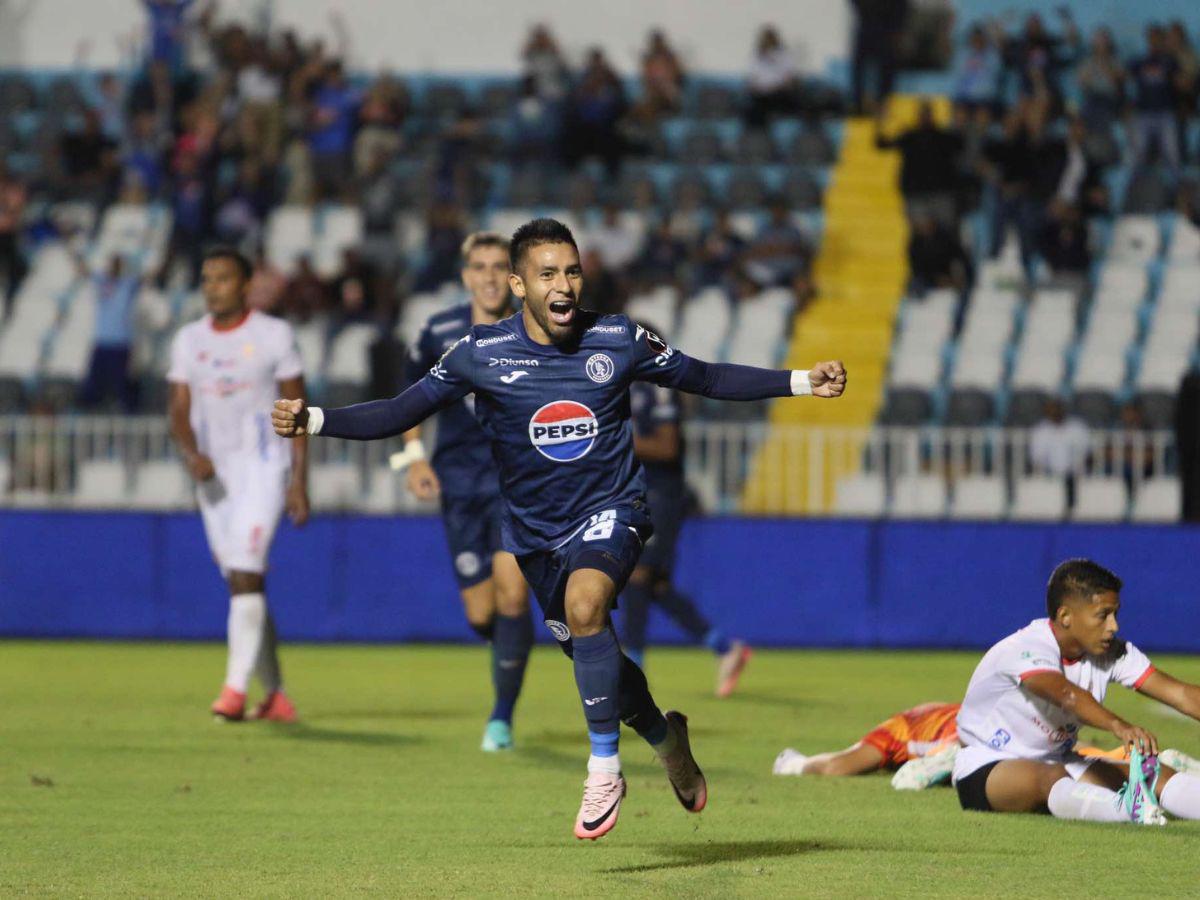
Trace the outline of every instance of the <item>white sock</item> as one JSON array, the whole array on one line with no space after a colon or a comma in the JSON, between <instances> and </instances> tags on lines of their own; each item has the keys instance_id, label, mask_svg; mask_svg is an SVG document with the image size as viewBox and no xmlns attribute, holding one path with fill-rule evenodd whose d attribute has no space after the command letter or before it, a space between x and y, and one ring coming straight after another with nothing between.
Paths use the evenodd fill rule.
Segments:
<instances>
[{"instance_id":1,"label":"white sock","mask_svg":"<svg viewBox=\"0 0 1200 900\"><path fill-rule=\"evenodd\" d=\"M225 685L245 694L263 642L266 618L265 599L263 593L248 593L231 596L227 627L228 643L227 671Z\"/></svg>"},{"instance_id":2,"label":"white sock","mask_svg":"<svg viewBox=\"0 0 1200 900\"><path fill-rule=\"evenodd\" d=\"M614 774L621 774L621 768L619 754L615 754L611 756L597 756L593 754L589 756L587 767L588 772L602 772Z\"/></svg>"},{"instance_id":3,"label":"white sock","mask_svg":"<svg viewBox=\"0 0 1200 900\"><path fill-rule=\"evenodd\" d=\"M269 695L282 689L282 679L277 650L278 645L273 618L268 610L265 615L265 622L262 639L255 667L255 674L259 679L265 691Z\"/></svg>"},{"instance_id":4,"label":"white sock","mask_svg":"<svg viewBox=\"0 0 1200 900\"><path fill-rule=\"evenodd\" d=\"M1185 819L1200 819L1200 778L1191 775L1176 773L1161 790L1159 800L1162 808L1174 816Z\"/></svg>"},{"instance_id":5,"label":"white sock","mask_svg":"<svg viewBox=\"0 0 1200 900\"><path fill-rule=\"evenodd\" d=\"M1052 786L1048 799L1048 806L1052 815L1059 818L1109 822L1130 822L1129 818L1118 806L1116 793L1100 786L1075 781L1069 777L1063 777Z\"/></svg>"}]
</instances>

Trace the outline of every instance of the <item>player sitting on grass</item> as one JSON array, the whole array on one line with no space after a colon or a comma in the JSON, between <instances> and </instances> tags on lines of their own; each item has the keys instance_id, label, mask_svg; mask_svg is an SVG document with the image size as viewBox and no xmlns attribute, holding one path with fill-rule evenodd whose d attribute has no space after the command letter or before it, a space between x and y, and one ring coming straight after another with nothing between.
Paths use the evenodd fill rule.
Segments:
<instances>
[{"instance_id":1,"label":"player sitting on grass","mask_svg":"<svg viewBox=\"0 0 1200 900\"><path fill-rule=\"evenodd\" d=\"M1047 586L1047 618L1037 619L990 648L971 677L958 719L960 749L952 777L965 810L1008 812L1047 811L1059 818L1164 825L1164 811L1181 818L1200 818L1200 779L1159 764L1157 738L1145 729L1127 722L1102 706L1109 684L1113 681L1152 697L1193 718L1200 718L1200 686L1180 682L1160 671L1133 644L1117 639L1120 578L1091 560L1072 559L1057 566ZM1074 744L1082 724L1110 732L1132 751L1129 765L1081 756Z\"/></svg>"},{"instance_id":2,"label":"player sitting on grass","mask_svg":"<svg viewBox=\"0 0 1200 900\"><path fill-rule=\"evenodd\" d=\"M624 722L654 747L679 802L690 812L700 812L707 802L707 783L690 750L686 717L676 711L660 712L641 669L622 652L609 616L652 531L643 472L634 455L628 386L643 380L718 399L750 400L801 395L836 398L845 391L846 373L840 362L817 363L812 370L787 371L707 363L685 356L623 315L602 315L581 309L582 267L571 230L555 220L537 219L517 229L510 244L510 288L524 303L521 313L494 324L477 324L418 382L397 397L340 409L309 408L302 400L277 400L272 416L277 433L287 436L313 434L361 440L381 439L405 432L438 410L474 392L477 415L500 471L503 547L514 554L562 651L571 659L592 749L575 836L595 840L614 827L626 789L618 752L620 723Z\"/></svg>"},{"instance_id":3,"label":"player sitting on grass","mask_svg":"<svg viewBox=\"0 0 1200 900\"><path fill-rule=\"evenodd\" d=\"M858 776L884 769L895 770L891 784L896 790L922 790L949 779L960 747L957 720L961 704L929 702L898 713L878 725L857 742L844 750L805 755L786 747L776 758L772 771L777 775ZM1178 771L1200 771L1200 762L1176 750L1167 749L1159 754L1161 761ZM1082 756L1109 759L1120 762L1128 762L1127 748L1123 745L1107 752L1093 747L1080 746L1075 749Z\"/></svg>"}]
</instances>

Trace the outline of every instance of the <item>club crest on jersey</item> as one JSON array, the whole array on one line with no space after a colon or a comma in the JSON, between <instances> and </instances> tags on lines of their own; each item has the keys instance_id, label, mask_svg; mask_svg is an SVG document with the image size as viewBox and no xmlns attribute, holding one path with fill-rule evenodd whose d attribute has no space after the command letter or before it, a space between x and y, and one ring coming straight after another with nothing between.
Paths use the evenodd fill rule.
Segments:
<instances>
[{"instance_id":1,"label":"club crest on jersey","mask_svg":"<svg viewBox=\"0 0 1200 900\"><path fill-rule=\"evenodd\" d=\"M544 405L535 412L529 421L529 436L532 444L542 455L556 462L571 462L583 458L592 449L599 429L597 417L587 406L573 401L559 400Z\"/></svg>"},{"instance_id":2,"label":"club crest on jersey","mask_svg":"<svg viewBox=\"0 0 1200 900\"><path fill-rule=\"evenodd\" d=\"M608 382L612 378L614 371L614 363L610 357L602 353L596 353L588 358L585 365L585 371L591 381L601 384Z\"/></svg>"}]
</instances>

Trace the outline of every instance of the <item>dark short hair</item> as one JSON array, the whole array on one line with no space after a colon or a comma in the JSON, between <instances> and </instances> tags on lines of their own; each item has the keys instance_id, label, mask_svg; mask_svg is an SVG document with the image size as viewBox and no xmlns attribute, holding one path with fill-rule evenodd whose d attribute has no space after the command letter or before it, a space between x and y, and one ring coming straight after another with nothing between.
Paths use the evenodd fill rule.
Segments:
<instances>
[{"instance_id":1,"label":"dark short hair","mask_svg":"<svg viewBox=\"0 0 1200 900\"><path fill-rule=\"evenodd\" d=\"M510 265L515 271L526 252L533 247L551 243L566 243L578 250L578 246L571 231L565 224L550 218L537 218L522 225L513 233L509 247Z\"/></svg>"},{"instance_id":2,"label":"dark short hair","mask_svg":"<svg viewBox=\"0 0 1200 900\"><path fill-rule=\"evenodd\" d=\"M1050 618L1054 619L1059 608L1070 598L1075 597L1089 599L1099 593L1108 592L1119 592L1123 586L1121 579L1113 572L1093 561L1081 558L1067 560L1059 564L1052 573L1047 586L1047 610Z\"/></svg>"},{"instance_id":3,"label":"dark short hair","mask_svg":"<svg viewBox=\"0 0 1200 900\"><path fill-rule=\"evenodd\" d=\"M510 241L497 232L485 231L478 231L470 234L463 242L460 249L462 261L465 265L470 255L475 249L483 247L497 247L507 254L510 249Z\"/></svg>"},{"instance_id":4,"label":"dark short hair","mask_svg":"<svg viewBox=\"0 0 1200 900\"><path fill-rule=\"evenodd\" d=\"M238 249L225 245L219 245L209 249L203 254L202 263L214 259L231 259L238 268L244 280L249 280L253 272L253 267L250 261Z\"/></svg>"}]
</instances>

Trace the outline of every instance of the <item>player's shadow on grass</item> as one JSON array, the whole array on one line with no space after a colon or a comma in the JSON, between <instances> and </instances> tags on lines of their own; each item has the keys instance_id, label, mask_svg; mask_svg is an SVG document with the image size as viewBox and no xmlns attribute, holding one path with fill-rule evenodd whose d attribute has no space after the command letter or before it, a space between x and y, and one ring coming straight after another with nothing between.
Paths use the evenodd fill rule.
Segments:
<instances>
[{"instance_id":1,"label":"player's shadow on grass","mask_svg":"<svg viewBox=\"0 0 1200 900\"><path fill-rule=\"evenodd\" d=\"M391 747L409 745L420 743L422 739L414 736L384 732L334 729L310 725L306 723L297 723L276 728L279 735L295 740L301 740L322 743L338 743L356 746L368 746Z\"/></svg>"},{"instance_id":2,"label":"player's shadow on grass","mask_svg":"<svg viewBox=\"0 0 1200 900\"><path fill-rule=\"evenodd\" d=\"M306 716L311 721L337 721L356 720L399 721L420 720L424 721L462 719L474 716L475 712L428 708L387 708L389 709L359 710L338 710Z\"/></svg>"},{"instance_id":3,"label":"player's shadow on grass","mask_svg":"<svg viewBox=\"0 0 1200 900\"><path fill-rule=\"evenodd\" d=\"M627 874L712 865L723 863L785 857L825 851L842 851L849 847L834 842L803 840L799 841L727 841L698 843L692 842L653 845L656 850L668 857L658 862L610 868L603 870L606 874Z\"/></svg>"},{"instance_id":4,"label":"player's shadow on grass","mask_svg":"<svg viewBox=\"0 0 1200 900\"><path fill-rule=\"evenodd\" d=\"M580 771L588 753L587 739L578 730L544 730L523 738L516 753L518 759L533 760L538 768L554 768L574 772ZM623 757L623 767L627 776L661 777L662 767L651 754L650 748L632 734L627 741L628 754ZM729 770L725 767L704 765L704 771L709 778L729 775Z\"/></svg>"}]
</instances>

